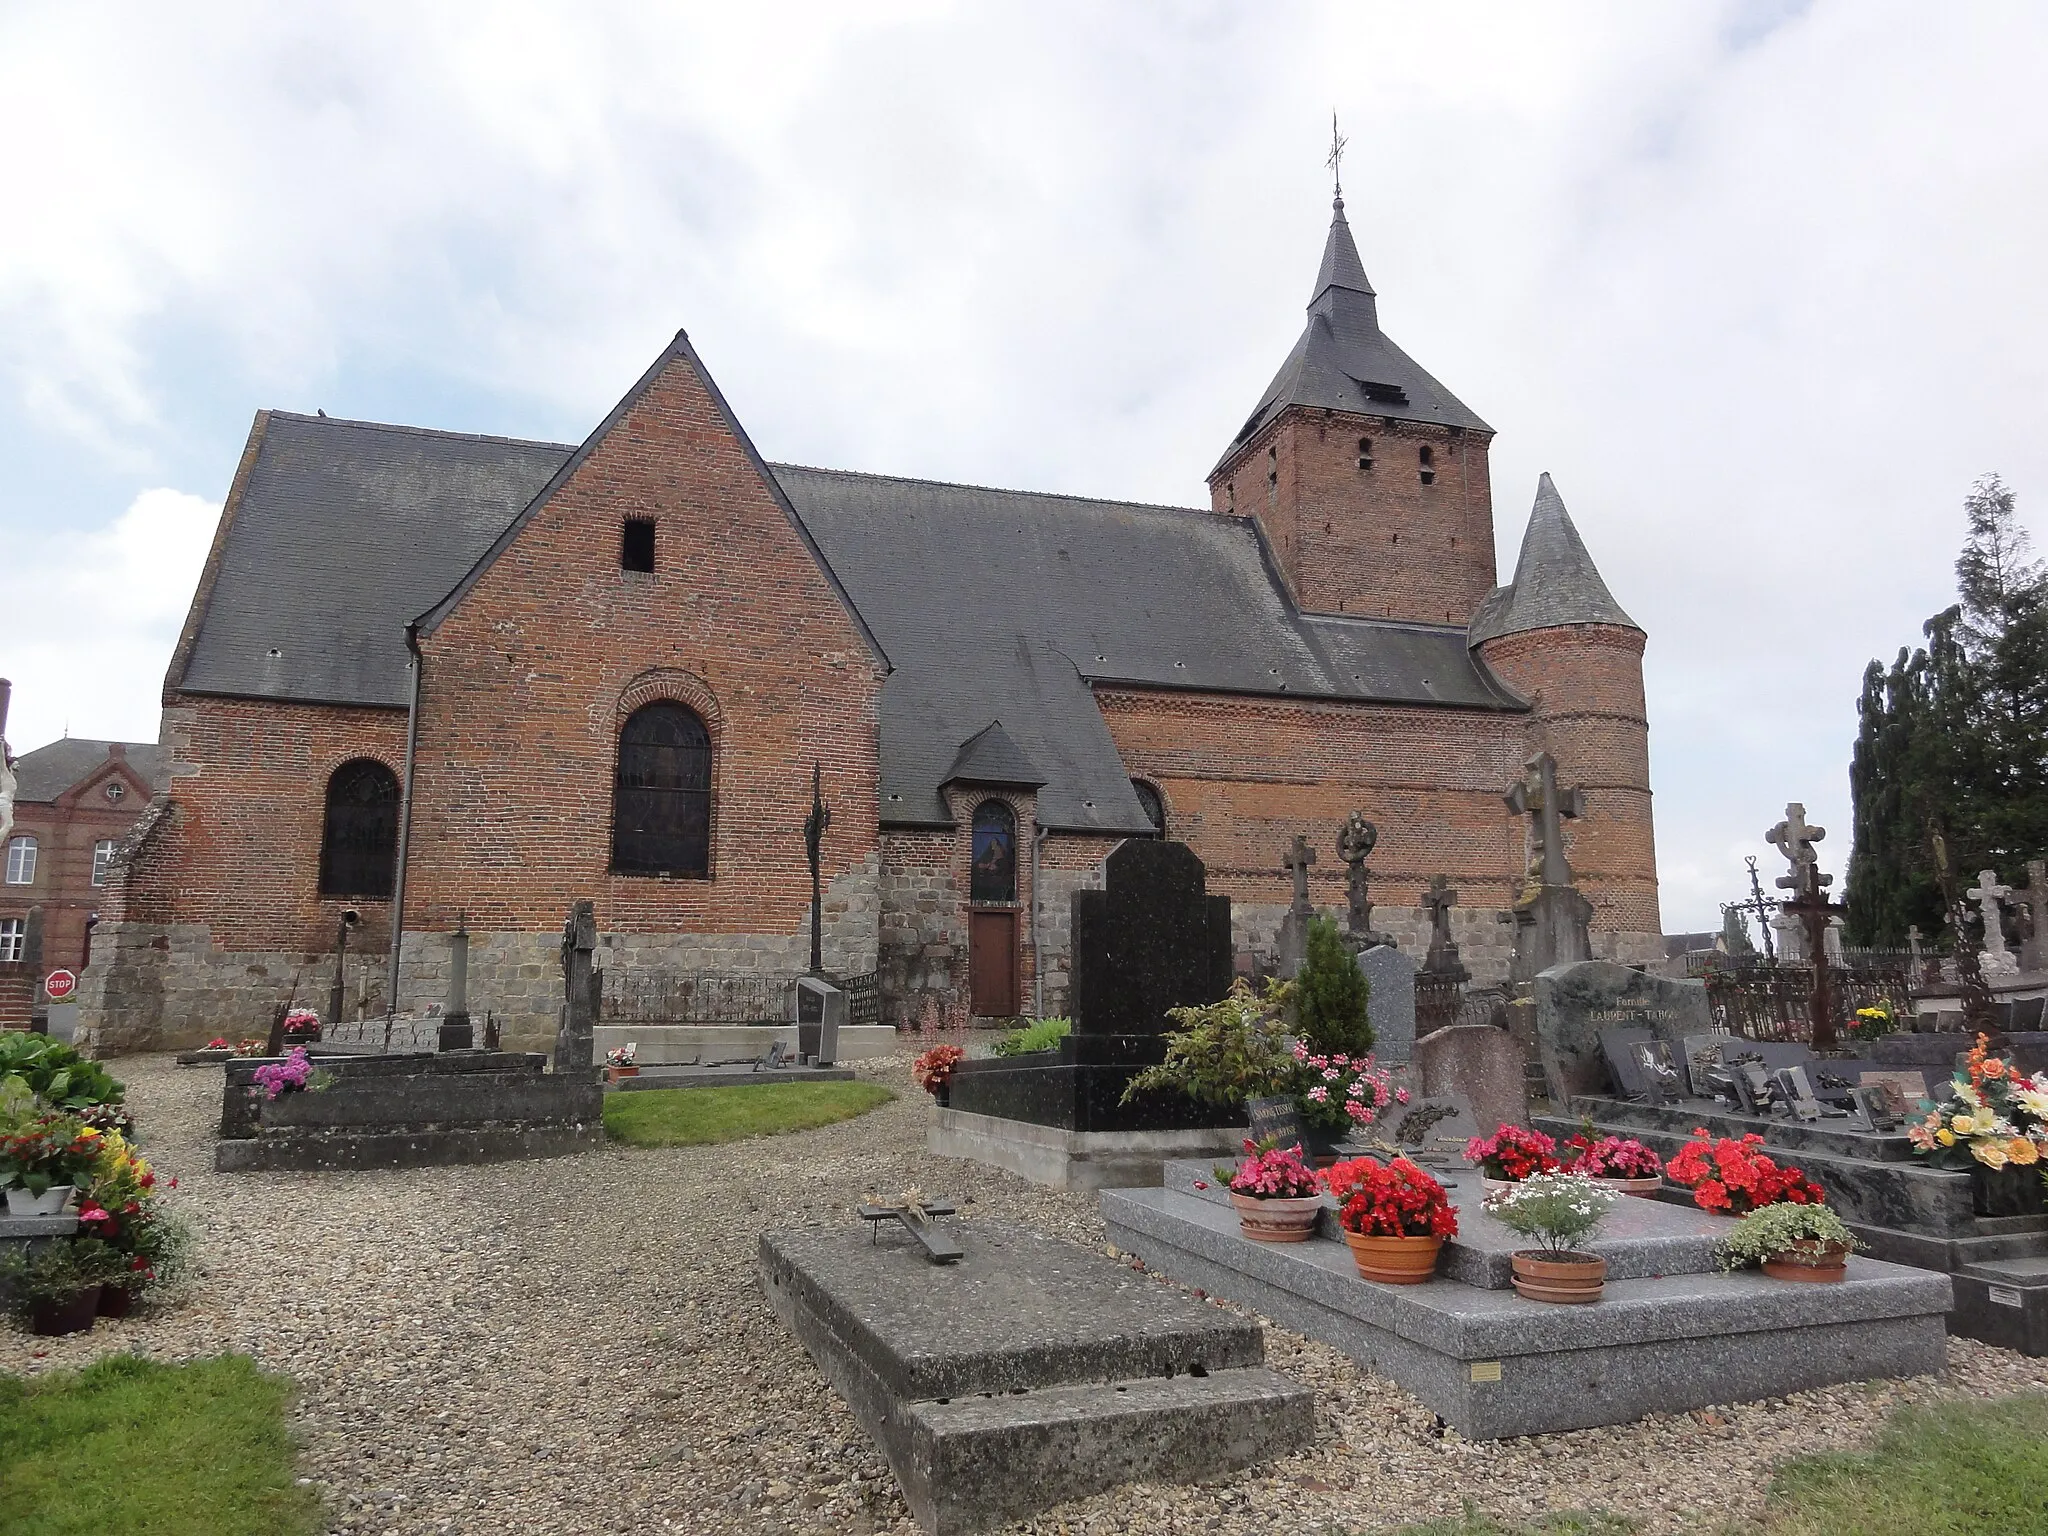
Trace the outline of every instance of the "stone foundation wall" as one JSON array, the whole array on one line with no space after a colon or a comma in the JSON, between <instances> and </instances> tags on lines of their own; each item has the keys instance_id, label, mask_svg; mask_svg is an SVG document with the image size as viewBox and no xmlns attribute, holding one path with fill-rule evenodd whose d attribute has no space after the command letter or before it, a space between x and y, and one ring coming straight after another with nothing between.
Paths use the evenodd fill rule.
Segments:
<instances>
[{"instance_id":1,"label":"stone foundation wall","mask_svg":"<svg viewBox=\"0 0 2048 1536\"><path fill-rule=\"evenodd\" d=\"M1475 986L1499 986L1507 981L1514 944L1513 914L1498 908L1453 908L1450 917L1452 936ZM1240 970L1269 974L1277 967L1279 929L1289 908L1282 904L1233 903L1233 939ZM1374 906L1372 927L1394 938L1397 948L1420 963L1426 957L1432 929L1426 909ZM1326 907L1318 911L1343 928L1345 910Z\"/></svg>"}]
</instances>

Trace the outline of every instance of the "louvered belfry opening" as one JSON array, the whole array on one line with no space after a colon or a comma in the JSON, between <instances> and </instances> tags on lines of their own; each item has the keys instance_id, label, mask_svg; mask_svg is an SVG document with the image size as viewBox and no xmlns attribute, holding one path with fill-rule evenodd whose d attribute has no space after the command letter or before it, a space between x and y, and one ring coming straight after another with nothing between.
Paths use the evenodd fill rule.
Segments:
<instances>
[{"instance_id":1,"label":"louvered belfry opening","mask_svg":"<svg viewBox=\"0 0 2048 1536\"><path fill-rule=\"evenodd\" d=\"M343 764L332 773L327 789L319 881L320 895L389 900L394 885L400 804L399 778L390 767L374 759L356 759Z\"/></svg>"},{"instance_id":2,"label":"louvered belfry opening","mask_svg":"<svg viewBox=\"0 0 2048 1536\"><path fill-rule=\"evenodd\" d=\"M614 812L613 869L624 874L708 877L711 786L711 742L703 719L685 705L665 700L642 707L628 718L620 737Z\"/></svg>"}]
</instances>

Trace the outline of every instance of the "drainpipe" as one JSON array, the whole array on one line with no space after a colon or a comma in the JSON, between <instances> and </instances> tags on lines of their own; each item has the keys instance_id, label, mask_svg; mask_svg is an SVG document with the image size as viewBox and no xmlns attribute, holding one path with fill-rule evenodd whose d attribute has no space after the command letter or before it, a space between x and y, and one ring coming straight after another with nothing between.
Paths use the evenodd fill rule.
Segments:
<instances>
[{"instance_id":1,"label":"drainpipe","mask_svg":"<svg viewBox=\"0 0 2048 1536\"><path fill-rule=\"evenodd\" d=\"M418 642L417 623L409 623L405 630L405 639L412 658L412 672L395 876L391 910L392 929L387 990L387 1020L384 1043L388 1046L397 1005L406 880L423 658Z\"/></svg>"},{"instance_id":2,"label":"drainpipe","mask_svg":"<svg viewBox=\"0 0 2048 1536\"><path fill-rule=\"evenodd\" d=\"M1040 852L1048 830L1041 824L1035 824L1034 831L1031 872L1033 895L1031 918L1031 949L1034 966L1033 1018L1043 1018L1043 977L1040 938L1040 925L1042 913L1042 897L1040 891Z\"/></svg>"}]
</instances>

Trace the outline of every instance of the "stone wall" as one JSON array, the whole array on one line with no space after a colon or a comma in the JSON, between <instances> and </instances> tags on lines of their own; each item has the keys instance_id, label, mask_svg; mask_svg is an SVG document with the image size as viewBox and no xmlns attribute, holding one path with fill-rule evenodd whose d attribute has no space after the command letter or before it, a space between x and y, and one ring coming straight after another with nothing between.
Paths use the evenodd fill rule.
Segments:
<instances>
[{"instance_id":1,"label":"stone wall","mask_svg":"<svg viewBox=\"0 0 2048 1536\"><path fill-rule=\"evenodd\" d=\"M1452 934L1474 986L1499 986L1507 981L1515 938L1511 913L1503 909L1453 907L1450 917ZM1288 908L1285 904L1233 903L1233 938L1240 970L1270 975L1277 967L1277 934ZM1426 909L1373 907L1373 927L1395 939L1397 948L1421 964L1430 945L1431 926ZM1326 907L1317 910L1343 928L1345 909Z\"/></svg>"}]
</instances>

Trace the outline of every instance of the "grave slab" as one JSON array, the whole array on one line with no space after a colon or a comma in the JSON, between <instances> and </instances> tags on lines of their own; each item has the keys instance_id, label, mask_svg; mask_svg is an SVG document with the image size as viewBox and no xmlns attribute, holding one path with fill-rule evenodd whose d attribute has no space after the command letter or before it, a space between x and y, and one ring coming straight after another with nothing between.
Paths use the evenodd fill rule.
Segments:
<instances>
[{"instance_id":1,"label":"grave slab","mask_svg":"<svg viewBox=\"0 0 2048 1536\"><path fill-rule=\"evenodd\" d=\"M1368 1017L1375 1034L1374 1054L1384 1063L1398 1065L1411 1061L1416 1045L1416 961L1391 945L1378 945L1359 952L1358 964L1369 984Z\"/></svg>"},{"instance_id":2,"label":"grave slab","mask_svg":"<svg viewBox=\"0 0 2048 1536\"><path fill-rule=\"evenodd\" d=\"M961 1222L950 1229L966 1252L955 1264L931 1266L908 1235L883 1223L872 1232L839 1227L772 1230L760 1239L758 1276L766 1297L887 1457L916 1519L937 1536L981 1530L1130 1480L1172 1481L1212 1475L1300 1448L1314 1438L1313 1393L1265 1367L1260 1326L1202 1302L1085 1249L996 1223Z\"/></svg>"}]
</instances>

